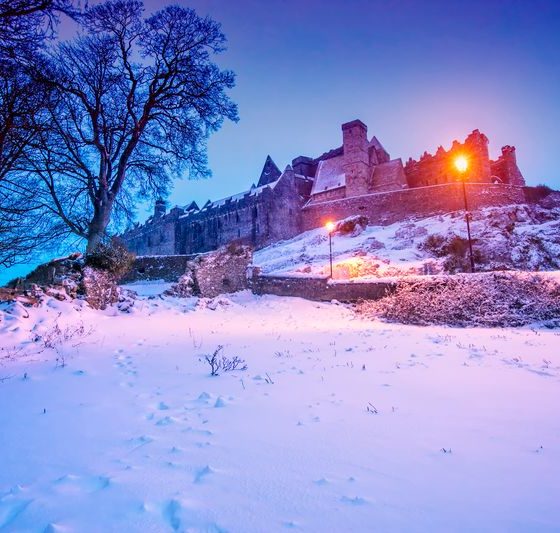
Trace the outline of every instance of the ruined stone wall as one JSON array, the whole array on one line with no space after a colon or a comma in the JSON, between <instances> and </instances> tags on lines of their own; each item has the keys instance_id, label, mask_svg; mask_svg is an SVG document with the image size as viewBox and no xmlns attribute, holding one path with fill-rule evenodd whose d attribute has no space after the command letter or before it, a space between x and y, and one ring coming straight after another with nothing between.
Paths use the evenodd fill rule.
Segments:
<instances>
[{"instance_id":1,"label":"ruined stone wall","mask_svg":"<svg viewBox=\"0 0 560 533\"><path fill-rule=\"evenodd\" d=\"M199 256L192 264L191 268L199 295L205 297L212 298L220 294L240 291L248 288L247 271L252 262L252 250L246 246L229 246L213 252Z\"/></svg>"},{"instance_id":2,"label":"ruined stone wall","mask_svg":"<svg viewBox=\"0 0 560 533\"><path fill-rule=\"evenodd\" d=\"M522 186L525 185L525 181L517 165L515 147L509 145L502 147L502 155L495 161L491 161L491 171L493 179L497 178L502 183Z\"/></svg>"},{"instance_id":3,"label":"ruined stone wall","mask_svg":"<svg viewBox=\"0 0 560 533\"><path fill-rule=\"evenodd\" d=\"M418 187L442 184L455 182L461 177L454 164L455 159L459 154L468 157L469 167L465 177L467 181L481 183L491 183L491 171L488 147L488 138L478 130L474 130L467 138L464 143L454 141L450 150L446 151L440 146L434 155L425 152L417 162L410 157L405 166L405 173L409 187Z\"/></svg>"},{"instance_id":4,"label":"ruined stone wall","mask_svg":"<svg viewBox=\"0 0 560 533\"><path fill-rule=\"evenodd\" d=\"M162 280L170 282L175 281L186 271L187 265L194 257L187 255L164 255L160 256L137 256L130 272L125 275L120 283L130 283L136 281Z\"/></svg>"},{"instance_id":5,"label":"ruined stone wall","mask_svg":"<svg viewBox=\"0 0 560 533\"><path fill-rule=\"evenodd\" d=\"M198 255L184 255L137 257L134 266L121 283L127 283L151 280L161 280L180 283L183 275L187 273L192 281L192 294L205 297L213 297L220 294L234 292L248 288L247 273L248 268L252 262L252 249L246 246L230 245L218 250ZM176 291L177 294L185 294L189 291Z\"/></svg>"},{"instance_id":6,"label":"ruined stone wall","mask_svg":"<svg viewBox=\"0 0 560 533\"><path fill-rule=\"evenodd\" d=\"M302 231L304 231L322 226L329 220L338 220L354 215L366 215L371 225L386 225L401 221L410 217L424 217L463 209L464 203L461 183L443 185L408 189L385 193L376 193L359 197L342 199L329 202L307 204L302 211ZM467 196L470 210L482 207L526 203L529 199L526 188L506 185L476 184L466 184Z\"/></svg>"},{"instance_id":7,"label":"ruined stone wall","mask_svg":"<svg viewBox=\"0 0 560 533\"><path fill-rule=\"evenodd\" d=\"M307 277L303 278L263 275L257 275L252 278L251 283L253 293L260 295L267 294L298 297L316 301L328 301L335 300L347 302L356 301L362 299L379 299L394 289L394 284L389 282L330 282L328 277Z\"/></svg>"}]
</instances>

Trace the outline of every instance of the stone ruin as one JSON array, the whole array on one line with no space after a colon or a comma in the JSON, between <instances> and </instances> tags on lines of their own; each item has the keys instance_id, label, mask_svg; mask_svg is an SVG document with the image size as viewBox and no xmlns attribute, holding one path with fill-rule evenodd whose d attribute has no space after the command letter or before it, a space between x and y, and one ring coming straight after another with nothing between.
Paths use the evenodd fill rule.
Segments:
<instances>
[{"instance_id":1,"label":"stone ruin","mask_svg":"<svg viewBox=\"0 0 560 533\"><path fill-rule=\"evenodd\" d=\"M187 263L185 272L166 294L180 297L197 296L209 298L213 298L221 294L237 292L248 288L248 270L252 263L252 248L240 245L231 245L212 252L198 256Z\"/></svg>"}]
</instances>

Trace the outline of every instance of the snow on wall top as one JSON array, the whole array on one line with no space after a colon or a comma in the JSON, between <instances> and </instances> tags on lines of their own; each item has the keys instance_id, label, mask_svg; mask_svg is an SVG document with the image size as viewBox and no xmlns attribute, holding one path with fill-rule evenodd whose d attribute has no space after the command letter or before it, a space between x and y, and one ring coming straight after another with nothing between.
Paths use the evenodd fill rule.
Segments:
<instances>
[{"instance_id":1,"label":"snow on wall top","mask_svg":"<svg viewBox=\"0 0 560 533\"><path fill-rule=\"evenodd\" d=\"M318 166L316 178L312 190L312 194L315 194L341 187L346 186L346 178L343 166L344 157L342 156L336 157L320 161Z\"/></svg>"},{"instance_id":2,"label":"snow on wall top","mask_svg":"<svg viewBox=\"0 0 560 533\"><path fill-rule=\"evenodd\" d=\"M258 187L254 187L249 190L239 193L238 194L220 199L213 202L210 202L201 209L201 211L204 211L220 207L228 203L236 202L242 199L247 196L256 196L262 193L266 188L274 189L280 180L280 178L272 182Z\"/></svg>"}]
</instances>

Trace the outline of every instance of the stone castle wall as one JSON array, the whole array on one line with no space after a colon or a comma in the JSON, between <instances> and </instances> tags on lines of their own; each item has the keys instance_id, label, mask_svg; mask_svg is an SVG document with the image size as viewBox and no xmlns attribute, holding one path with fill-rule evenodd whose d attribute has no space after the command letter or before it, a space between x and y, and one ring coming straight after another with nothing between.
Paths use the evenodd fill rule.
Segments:
<instances>
[{"instance_id":1,"label":"stone castle wall","mask_svg":"<svg viewBox=\"0 0 560 533\"><path fill-rule=\"evenodd\" d=\"M528 202L524 179L517 165L514 146L502 147L502 155L495 161L489 160L488 137L476 129L462 143L454 141L449 151L440 146L434 155L425 152L418 161L409 159L404 167L400 159L393 159L375 136L368 140L366 125L358 119L342 125L342 146L329 151L314 159L306 156L298 156L282 174L269 156L266 160L257 187L225 199L207 203L200 209L194 203L184 208L175 208L166 214L163 200L157 202L154 214L144 225L136 227L121 236L127 247L138 255L183 255L204 253L233 242L260 248L281 240L288 239L308 229L320 226L328 219L340 219L359 214L365 215L371 224L387 224L413 217L426 216L463 209L462 180L467 183L470 206L475 209L486 206ZM468 168L463 176L454 164L458 155L468 158Z\"/></svg>"},{"instance_id":2,"label":"stone castle wall","mask_svg":"<svg viewBox=\"0 0 560 533\"><path fill-rule=\"evenodd\" d=\"M300 232L301 224L301 209L304 203L304 197L299 191L311 188L303 176L297 177L289 166L279 179L268 186L257 187L238 195L208 204L202 208L186 212L176 207L166 214L160 210L144 224L132 229L120 237L128 249L139 255L183 255L203 253L213 250L232 242L249 245L258 248L283 239L291 238Z\"/></svg>"},{"instance_id":3,"label":"stone castle wall","mask_svg":"<svg viewBox=\"0 0 560 533\"><path fill-rule=\"evenodd\" d=\"M462 185L457 183L415 188L385 193L378 193L320 203L310 203L302 209L302 231L304 231L322 226L329 220L338 220L354 215L366 215L370 224L386 225L401 221L409 217L424 217L464 209ZM466 184L467 198L470 210L483 207L526 203L531 200L528 188L515 186L483 184Z\"/></svg>"}]
</instances>

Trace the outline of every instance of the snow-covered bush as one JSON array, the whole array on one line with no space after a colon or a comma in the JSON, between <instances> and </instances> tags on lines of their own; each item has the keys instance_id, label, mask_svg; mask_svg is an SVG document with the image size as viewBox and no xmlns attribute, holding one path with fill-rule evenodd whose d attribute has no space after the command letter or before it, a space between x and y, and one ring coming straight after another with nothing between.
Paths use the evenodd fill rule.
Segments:
<instances>
[{"instance_id":1,"label":"snow-covered bush","mask_svg":"<svg viewBox=\"0 0 560 533\"><path fill-rule=\"evenodd\" d=\"M399 280L393 293L378 301L367 301L357 305L358 312L367 316L374 316L397 322L420 325L437 324L460 326L504 327L519 326L536 322L546 322L549 326L560 327L560 284L552 278L528 273L516 273L505 272L468 275L445 276L429 278L411 278Z\"/></svg>"},{"instance_id":2,"label":"snow-covered bush","mask_svg":"<svg viewBox=\"0 0 560 533\"><path fill-rule=\"evenodd\" d=\"M80 293L94 309L104 309L108 306L118 302L120 297L120 290L115 281L114 275L110 272L106 270L94 268L90 266L84 267L79 291Z\"/></svg>"},{"instance_id":3,"label":"snow-covered bush","mask_svg":"<svg viewBox=\"0 0 560 533\"><path fill-rule=\"evenodd\" d=\"M125 246L117 239L113 239L110 243L100 243L93 252L87 255L85 261L86 265L90 266L97 269L107 271L117 279L121 278L125 274L132 268L135 258L135 254L129 252Z\"/></svg>"},{"instance_id":4,"label":"snow-covered bush","mask_svg":"<svg viewBox=\"0 0 560 533\"><path fill-rule=\"evenodd\" d=\"M363 215L355 215L346 218L338 222L335 227L334 232L340 235L345 235L356 236L364 231L368 224L368 218Z\"/></svg>"}]
</instances>

